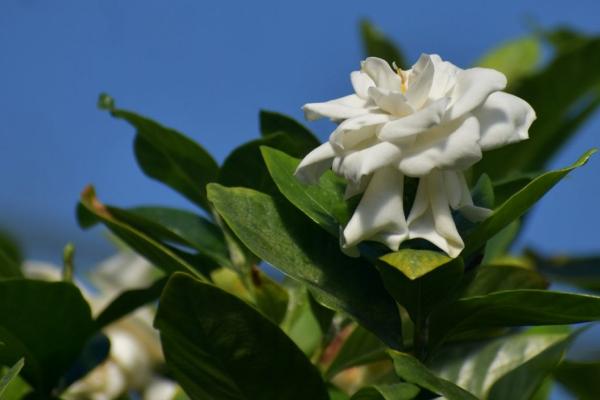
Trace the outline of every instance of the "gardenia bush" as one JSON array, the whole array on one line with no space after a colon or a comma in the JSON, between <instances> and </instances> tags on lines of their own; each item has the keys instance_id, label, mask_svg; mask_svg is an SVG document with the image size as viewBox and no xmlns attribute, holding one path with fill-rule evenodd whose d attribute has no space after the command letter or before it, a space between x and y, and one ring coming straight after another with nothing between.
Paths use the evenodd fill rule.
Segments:
<instances>
[{"instance_id":1,"label":"gardenia bush","mask_svg":"<svg viewBox=\"0 0 600 400\"><path fill-rule=\"evenodd\" d=\"M153 206L121 208L103 203L91 185L83 189L77 208L77 220L83 229L100 225L129 250L90 272L91 289L80 282L71 245L65 247L63 270L23 261L18 245L6 234L0 242L0 399L158 399L272 400L547 399L557 385L580 399L599 399L600 360L573 361L566 352L588 325L572 325L600 320L600 258L590 256L540 254L531 248L516 254L510 247L529 218L527 212L558 182L589 159L594 149L566 168L543 172L553 157L600 105L600 39L560 28L508 42L483 57L475 67L462 69L437 55L423 54L410 69L399 49L368 22L360 25L366 57L350 75L353 94L303 106L307 119L328 118L336 125L324 144L304 125L280 113L260 111L260 137L236 148L220 166L203 147L185 135L117 105L109 95L101 94L98 107L135 127L134 152L142 172L181 194L197 207L195 211ZM566 293L547 289L553 281L574 289ZM541 62L542 45L549 47L548 59ZM282 274L264 272L269 265Z\"/></svg>"}]
</instances>

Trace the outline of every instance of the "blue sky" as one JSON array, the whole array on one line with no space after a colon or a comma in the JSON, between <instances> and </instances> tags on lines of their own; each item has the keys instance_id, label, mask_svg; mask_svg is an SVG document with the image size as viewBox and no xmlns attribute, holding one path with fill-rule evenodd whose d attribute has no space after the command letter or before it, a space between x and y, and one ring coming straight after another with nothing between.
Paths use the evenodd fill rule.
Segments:
<instances>
[{"instance_id":1,"label":"blue sky","mask_svg":"<svg viewBox=\"0 0 600 400\"><path fill-rule=\"evenodd\" d=\"M307 102L324 100L346 94L350 88L348 74L356 68L362 55L357 28L359 18L368 17L398 41L413 62L421 52L437 53L465 68L496 43L528 33L531 19L545 28L565 23L587 32L598 32L599 2L578 0L577 6L565 7L564 1L525 1L469 2L297 1L221 2L128 0L81 1L3 0L0 4L0 184L0 226L13 232L21 241L29 257L59 262L62 246L71 239L78 248L77 262L83 267L113 252L99 229L85 233L76 226L73 210L80 191L88 183L94 184L101 199L117 205L160 204L193 208L191 204L161 185L145 177L135 163L132 150L133 129L94 107L99 92L109 92L121 107L136 110L192 136L222 161L231 149L257 135L257 112L262 107L301 118L300 106ZM521 242L546 251L600 251L596 229L600 224L600 188L597 184L600 161L594 158L584 169L577 171L546 197L534 213ZM588 148L599 145L600 118L595 117L554 162L555 167L569 164ZM311 124L324 139L330 124Z\"/></svg>"}]
</instances>

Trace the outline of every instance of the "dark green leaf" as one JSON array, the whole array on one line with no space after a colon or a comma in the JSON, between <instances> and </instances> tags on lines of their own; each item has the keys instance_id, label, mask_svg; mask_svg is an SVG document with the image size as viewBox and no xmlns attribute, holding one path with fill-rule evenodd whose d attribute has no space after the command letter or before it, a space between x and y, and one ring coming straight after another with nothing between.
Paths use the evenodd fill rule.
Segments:
<instances>
[{"instance_id":1,"label":"dark green leaf","mask_svg":"<svg viewBox=\"0 0 600 400\"><path fill-rule=\"evenodd\" d=\"M93 188L89 186L82 193L79 205L79 209L83 208L87 214L91 214L113 232L118 237L126 243L134 250L167 273L171 273L177 271L185 271L200 277L199 268L204 266L194 266L182 255L183 253L172 247L162 243L155 238L137 229L127 222L119 220L113 215L115 211L121 216L126 215L126 211L104 205L97 199Z\"/></svg>"},{"instance_id":2,"label":"dark green leaf","mask_svg":"<svg viewBox=\"0 0 600 400\"><path fill-rule=\"evenodd\" d=\"M306 355L312 356L322 342L323 337L327 332L322 329L313 311L311 304L310 295L305 286L294 282L292 282L288 285L292 287L288 291L289 295L288 310L284 320L280 323L282 329Z\"/></svg>"},{"instance_id":3,"label":"dark green leaf","mask_svg":"<svg viewBox=\"0 0 600 400\"><path fill-rule=\"evenodd\" d=\"M498 399L525 400L529 399L547 376L560 360L573 337L567 328L561 331L549 332L547 328L542 331L540 329L496 339L483 343L474 343L453 346L439 354L431 363L434 371L441 377L461 386L466 390L483 399ZM468 369L464 366L473 366Z\"/></svg>"},{"instance_id":4,"label":"dark green leaf","mask_svg":"<svg viewBox=\"0 0 600 400\"><path fill-rule=\"evenodd\" d=\"M438 344L445 338L464 332L479 328L520 326L531 325L554 325L569 324L600 320L600 297L542 290L511 290L496 292L483 296L464 298L435 311L432 315L431 324L431 335L433 343Z\"/></svg>"},{"instance_id":5,"label":"dark green leaf","mask_svg":"<svg viewBox=\"0 0 600 400\"><path fill-rule=\"evenodd\" d=\"M485 246L484 257L481 263L486 264L492 263L501 258L507 256L510 248L520 231L521 227L521 223L519 219L516 219L501 230L490 239L488 241Z\"/></svg>"},{"instance_id":6,"label":"dark green leaf","mask_svg":"<svg viewBox=\"0 0 600 400\"><path fill-rule=\"evenodd\" d=\"M531 74L536 68L540 60L541 54L541 44L538 38L533 36L527 36L518 39L509 41L503 44L484 55L476 64L477 66L495 69L504 73L508 79L509 85L513 86L517 81Z\"/></svg>"},{"instance_id":7,"label":"dark green leaf","mask_svg":"<svg viewBox=\"0 0 600 400\"><path fill-rule=\"evenodd\" d=\"M545 289L548 285L548 281L535 270L517 266L507 265L482 265L477 268L473 279L462 294L463 297L471 297L485 295L491 293L505 290L522 289Z\"/></svg>"},{"instance_id":8,"label":"dark green leaf","mask_svg":"<svg viewBox=\"0 0 600 400\"><path fill-rule=\"evenodd\" d=\"M22 256L21 251L16 241L7 234L0 231L0 279L16 277L22 277L23 275L21 270Z\"/></svg>"},{"instance_id":9,"label":"dark green leaf","mask_svg":"<svg viewBox=\"0 0 600 400\"><path fill-rule=\"evenodd\" d=\"M24 365L24 360L25 359L21 358L9 369L7 373L2 376L0 380L0 398L3 398L3 394L8 387L11 383L18 375Z\"/></svg>"},{"instance_id":10,"label":"dark green leaf","mask_svg":"<svg viewBox=\"0 0 600 400\"><path fill-rule=\"evenodd\" d=\"M470 393L452 383L437 376L417 359L408 354L394 351L390 351L390 355L394 362L395 371L398 376L408 382L443 396L449 400L477 400L477 398Z\"/></svg>"},{"instance_id":11,"label":"dark green leaf","mask_svg":"<svg viewBox=\"0 0 600 400\"><path fill-rule=\"evenodd\" d=\"M98 330L120 319L140 307L158 299L167 281L167 276L157 280L150 286L146 288L128 290L121 293L105 308L99 314L95 322Z\"/></svg>"},{"instance_id":12,"label":"dark green leaf","mask_svg":"<svg viewBox=\"0 0 600 400\"><path fill-rule=\"evenodd\" d=\"M81 352L79 356L71 366L65 375L61 379L58 388L54 391L60 392L68 387L75 382L81 379L105 361L109 354L111 345L109 338L104 333L97 333L88 340Z\"/></svg>"},{"instance_id":13,"label":"dark green leaf","mask_svg":"<svg viewBox=\"0 0 600 400\"><path fill-rule=\"evenodd\" d=\"M307 219L284 199L274 198L262 193L242 188L227 188L211 183L208 190L210 199L214 206L241 241L255 254L293 278L308 285L317 300L329 308L349 314L370 330L391 347L398 348L401 342L401 326L395 303L385 291L376 270L359 259L347 257L340 252L339 245L336 240Z\"/></svg>"},{"instance_id":14,"label":"dark green leaf","mask_svg":"<svg viewBox=\"0 0 600 400\"><path fill-rule=\"evenodd\" d=\"M269 171L279 190L288 200L328 232L337 237L339 233L339 227L347 222L350 218L352 211L351 207L344 199L345 182L330 171L322 176L318 185L304 185L294 176L294 172L300 161L280 151L266 147L262 147L262 155Z\"/></svg>"},{"instance_id":15,"label":"dark green leaf","mask_svg":"<svg viewBox=\"0 0 600 400\"><path fill-rule=\"evenodd\" d=\"M307 149L309 150L320 145L320 141L313 135L313 133L304 126L292 118L276 112L261 110L259 115L261 135L266 137L279 132L284 132L289 136L295 138L300 143L304 143Z\"/></svg>"},{"instance_id":16,"label":"dark green leaf","mask_svg":"<svg viewBox=\"0 0 600 400\"><path fill-rule=\"evenodd\" d=\"M184 135L174 130L163 126L149 119L129 111L114 108L114 101L107 101L108 96L104 95L100 98L105 100L101 102L107 106L113 117L125 120L137 129L134 146L138 163L145 174L167 185L180 193L193 202L208 210L205 187L207 183L216 181L219 168L216 162L208 152L198 144Z\"/></svg>"},{"instance_id":17,"label":"dark green leaf","mask_svg":"<svg viewBox=\"0 0 600 400\"><path fill-rule=\"evenodd\" d=\"M25 366L22 371L22 376L41 393L49 393L61 377L71 366L78 356L94 327L89 307L78 289L70 283L60 282L49 282L20 279L9 279L0 282L0 342L5 343L0 348L0 364L11 365L21 358L25 357Z\"/></svg>"},{"instance_id":18,"label":"dark green leaf","mask_svg":"<svg viewBox=\"0 0 600 400\"><path fill-rule=\"evenodd\" d=\"M472 230L466 241L466 245L462 255L469 255L476 251L484 245L486 241L492 237L509 224L521 216L533 205L548 191L565 176L574 169L580 167L586 163L589 158L597 150L593 149L587 152L576 162L570 166L562 169L548 172L536 178L518 192L511 197L499 207L494 210L493 214Z\"/></svg>"},{"instance_id":19,"label":"dark green leaf","mask_svg":"<svg viewBox=\"0 0 600 400\"><path fill-rule=\"evenodd\" d=\"M256 267L252 269L251 276L254 300L258 309L276 324L280 324L284 319L288 306L289 297L287 292L284 288L261 271Z\"/></svg>"},{"instance_id":20,"label":"dark green leaf","mask_svg":"<svg viewBox=\"0 0 600 400\"><path fill-rule=\"evenodd\" d=\"M600 362L581 362L565 360L554 370L554 375L555 379L572 393L580 400L596 400L600 398Z\"/></svg>"},{"instance_id":21,"label":"dark green leaf","mask_svg":"<svg viewBox=\"0 0 600 400\"><path fill-rule=\"evenodd\" d=\"M161 334L161 339L168 367L189 396L196 399L238 399L242 400L293 399L328 399L326 388L318 372L306 357L279 328L243 301L211 285L200 282L188 275L177 273L169 281L162 295L155 323Z\"/></svg>"},{"instance_id":22,"label":"dark green leaf","mask_svg":"<svg viewBox=\"0 0 600 400\"><path fill-rule=\"evenodd\" d=\"M420 391L419 387L406 383L396 383L398 384L384 385L376 385L367 387L360 390L352 396L351 400L408 400L416 398Z\"/></svg>"},{"instance_id":23,"label":"dark green leaf","mask_svg":"<svg viewBox=\"0 0 600 400\"><path fill-rule=\"evenodd\" d=\"M338 353L327 369L324 374L326 379L331 379L338 373L344 370L355 366L367 364L373 362L382 360L387 358L386 347L379 339L368 331L357 325L350 335L345 341Z\"/></svg>"},{"instance_id":24,"label":"dark green leaf","mask_svg":"<svg viewBox=\"0 0 600 400\"><path fill-rule=\"evenodd\" d=\"M328 385L329 400L350 400L350 397L340 389L332 385Z\"/></svg>"},{"instance_id":25,"label":"dark green leaf","mask_svg":"<svg viewBox=\"0 0 600 400\"><path fill-rule=\"evenodd\" d=\"M367 20L363 20L360 24L360 28L364 52L365 56L370 56L382 58L390 63L395 62L397 66L404 69L408 69L408 65L403 55L397 46L377 28Z\"/></svg>"},{"instance_id":26,"label":"dark green leaf","mask_svg":"<svg viewBox=\"0 0 600 400\"><path fill-rule=\"evenodd\" d=\"M528 251L527 255L532 258L534 263L538 269L552 280L560 281L590 290L600 291L600 256L585 256L579 257L559 256L546 258L539 255L532 251Z\"/></svg>"}]
</instances>

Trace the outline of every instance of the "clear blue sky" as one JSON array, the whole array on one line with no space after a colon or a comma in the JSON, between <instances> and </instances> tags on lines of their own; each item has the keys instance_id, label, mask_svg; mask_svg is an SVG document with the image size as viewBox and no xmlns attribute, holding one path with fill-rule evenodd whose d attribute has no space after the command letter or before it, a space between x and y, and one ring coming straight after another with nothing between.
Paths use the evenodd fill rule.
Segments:
<instances>
[{"instance_id":1,"label":"clear blue sky","mask_svg":"<svg viewBox=\"0 0 600 400\"><path fill-rule=\"evenodd\" d=\"M0 225L18 235L29 257L59 262L62 246L71 239L77 244L80 268L112 252L99 230L84 232L77 227L72 213L80 191L87 183L94 183L102 200L118 205L165 204L190 208L194 207L162 185L145 178L135 163L131 146L134 130L95 108L98 93L105 91L114 96L118 105L141 112L194 137L221 161L233 147L257 135L257 113L260 108L275 110L301 118L300 106L306 102L326 100L349 92L348 72L356 68L362 55L357 29L359 18L368 17L400 43L411 61L422 52L435 52L461 66L467 66L497 42L527 33L528 17L547 28L564 23L588 32L598 32L600 9L597 1L579 1L566 8L564 1L429 2L337 1L189 1L112 0L80 1L4 0L0 1L0 163ZM547 251L600 251L596 230L600 223L600 189L598 181L600 162L596 156L582 171L577 171L542 201L521 241ZM568 164L589 147L598 145L599 118L595 118L555 161L556 166ZM325 138L329 125L316 124L320 137Z\"/></svg>"}]
</instances>

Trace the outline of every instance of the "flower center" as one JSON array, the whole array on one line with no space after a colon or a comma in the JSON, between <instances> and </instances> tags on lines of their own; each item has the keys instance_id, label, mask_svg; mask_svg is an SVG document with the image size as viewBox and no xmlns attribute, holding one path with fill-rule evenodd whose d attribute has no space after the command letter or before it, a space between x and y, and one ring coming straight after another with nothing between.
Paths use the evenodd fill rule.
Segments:
<instances>
[{"instance_id":1,"label":"flower center","mask_svg":"<svg viewBox=\"0 0 600 400\"><path fill-rule=\"evenodd\" d=\"M406 93L408 86L408 76L407 71L402 70L401 68L397 66L394 61L393 66L396 71L397 75L400 77L401 81L401 91L404 95Z\"/></svg>"}]
</instances>

